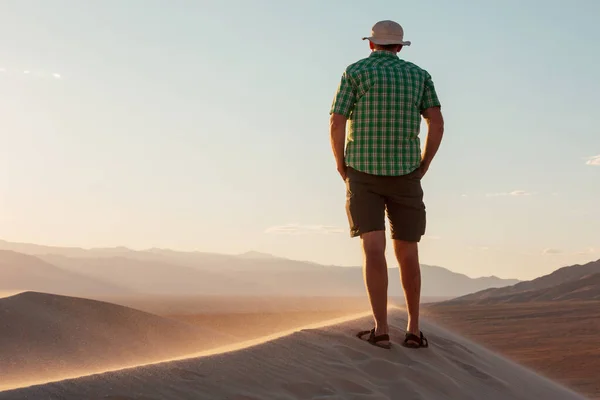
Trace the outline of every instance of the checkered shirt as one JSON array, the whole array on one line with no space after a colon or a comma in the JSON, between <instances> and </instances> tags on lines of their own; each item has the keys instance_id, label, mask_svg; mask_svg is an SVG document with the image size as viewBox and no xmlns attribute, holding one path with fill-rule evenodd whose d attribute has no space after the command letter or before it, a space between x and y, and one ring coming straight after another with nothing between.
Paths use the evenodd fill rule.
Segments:
<instances>
[{"instance_id":1,"label":"checkered shirt","mask_svg":"<svg viewBox=\"0 0 600 400\"><path fill-rule=\"evenodd\" d=\"M419 167L421 158L420 138L421 112L428 108L441 105L430 74L416 65L401 59L393 52L378 50L372 52L370 56L348 66L342 76L329 113L342 114L348 118L348 130L345 153L345 161L348 166L363 172L378 175L394 176L407 174Z\"/></svg>"}]
</instances>

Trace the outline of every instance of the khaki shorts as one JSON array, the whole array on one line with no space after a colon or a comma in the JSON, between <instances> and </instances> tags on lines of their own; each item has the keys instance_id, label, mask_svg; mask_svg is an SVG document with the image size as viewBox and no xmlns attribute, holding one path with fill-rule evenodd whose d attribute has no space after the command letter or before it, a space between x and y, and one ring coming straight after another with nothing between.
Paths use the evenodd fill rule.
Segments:
<instances>
[{"instance_id":1,"label":"khaki shorts","mask_svg":"<svg viewBox=\"0 0 600 400\"><path fill-rule=\"evenodd\" d=\"M418 169L406 175L398 176L380 176L364 173L348 167L346 183L346 207L350 228L350 237L356 237L368 232L385 230L385 216L386 212L389 220L392 239L414 242L419 242L426 229L426 213L421 182L421 173Z\"/></svg>"}]
</instances>

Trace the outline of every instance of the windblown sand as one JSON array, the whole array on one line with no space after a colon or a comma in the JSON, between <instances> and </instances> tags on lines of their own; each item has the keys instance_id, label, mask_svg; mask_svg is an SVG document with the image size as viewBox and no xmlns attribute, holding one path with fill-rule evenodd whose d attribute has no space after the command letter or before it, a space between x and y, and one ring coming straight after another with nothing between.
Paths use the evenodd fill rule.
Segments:
<instances>
[{"instance_id":1,"label":"windblown sand","mask_svg":"<svg viewBox=\"0 0 600 400\"><path fill-rule=\"evenodd\" d=\"M160 361L166 358L215 347L229 342L234 339L223 332L218 333L202 327L112 304L80 298L33 292L24 292L14 296L0 299L0 390L31 382L59 379L74 374L100 372L128 365Z\"/></svg>"},{"instance_id":2,"label":"windblown sand","mask_svg":"<svg viewBox=\"0 0 600 400\"><path fill-rule=\"evenodd\" d=\"M372 321L368 316L332 325L306 329L245 348L217 354L200 356L24 388L12 391L0 392L0 400L15 399L73 400L90 399L123 400L202 399L254 400L265 399L453 399L469 400L550 399L570 400L584 398L566 389L437 326L424 322L423 329L430 340L430 349L405 349L399 345L406 322L405 313L395 310L391 316L393 349L387 350L375 347L354 337L356 331L370 328Z\"/></svg>"},{"instance_id":3,"label":"windblown sand","mask_svg":"<svg viewBox=\"0 0 600 400\"><path fill-rule=\"evenodd\" d=\"M424 307L423 312L430 318L460 334L544 375L583 394L591 399L600 399L600 301L580 302L576 301L543 302L482 305L436 305L429 307Z\"/></svg>"}]
</instances>

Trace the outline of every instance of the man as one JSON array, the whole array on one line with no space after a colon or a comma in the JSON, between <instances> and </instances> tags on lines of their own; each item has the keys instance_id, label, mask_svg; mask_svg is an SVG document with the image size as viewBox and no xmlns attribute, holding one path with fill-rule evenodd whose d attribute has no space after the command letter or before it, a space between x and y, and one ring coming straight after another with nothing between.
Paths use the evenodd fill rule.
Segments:
<instances>
[{"instance_id":1,"label":"man","mask_svg":"<svg viewBox=\"0 0 600 400\"><path fill-rule=\"evenodd\" d=\"M391 348L387 318L388 275L386 257L385 212L388 218L396 257L398 261L408 314L408 324L403 345L410 348L428 347L427 340L419 328L419 313L421 282L418 245L426 227L426 214L421 183L440 145L443 133L443 119L440 105L430 74L412 63L400 59L398 54L404 46L408 46L412 43L404 40L404 30L397 22L387 20L378 22L373 27L369 41L371 55L348 66L342 75L330 112L330 132L332 148L339 173L346 184L346 205L351 237L360 237L364 256L364 279L373 313L375 325L371 330L358 332L360 338L368 335L368 343L387 348ZM428 134L422 155L419 136L421 117L428 123Z\"/></svg>"}]
</instances>

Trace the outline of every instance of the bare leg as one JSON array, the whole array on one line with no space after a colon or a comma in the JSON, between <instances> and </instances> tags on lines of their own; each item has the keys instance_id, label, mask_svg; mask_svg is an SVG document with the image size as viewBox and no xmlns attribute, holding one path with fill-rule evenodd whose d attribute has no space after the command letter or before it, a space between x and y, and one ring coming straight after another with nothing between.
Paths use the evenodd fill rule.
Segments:
<instances>
[{"instance_id":1,"label":"bare leg","mask_svg":"<svg viewBox=\"0 0 600 400\"><path fill-rule=\"evenodd\" d=\"M421 277L418 248L418 242L409 242L398 240L394 240L394 248L397 259L400 266L401 278L408 314L408 321L407 332L420 336L419 324L419 312L421 288Z\"/></svg>"},{"instance_id":2,"label":"bare leg","mask_svg":"<svg viewBox=\"0 0 600 400\"><path fill-rule=\"evenodd\" d=\"M374 231L361 235L364 258L364 266L363 270L364 278L375 322L375 335L389 334L387 315L388 274L385 253L386 242L385 231ZM382 344L388 344L388 341L381 341Z\"/></svg>"}]
</instances>

